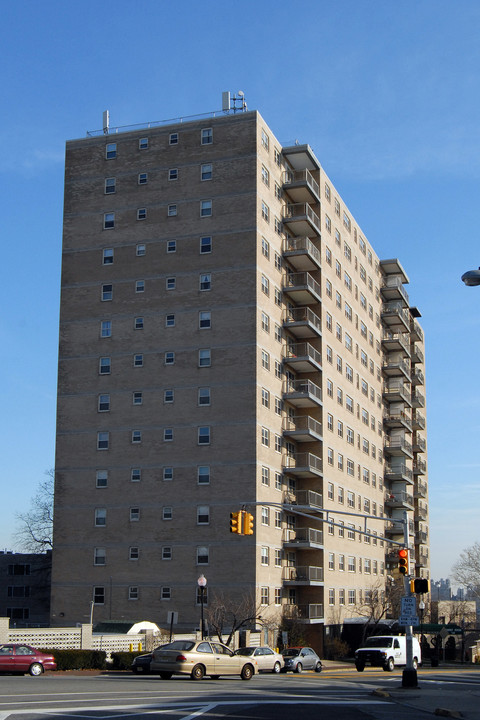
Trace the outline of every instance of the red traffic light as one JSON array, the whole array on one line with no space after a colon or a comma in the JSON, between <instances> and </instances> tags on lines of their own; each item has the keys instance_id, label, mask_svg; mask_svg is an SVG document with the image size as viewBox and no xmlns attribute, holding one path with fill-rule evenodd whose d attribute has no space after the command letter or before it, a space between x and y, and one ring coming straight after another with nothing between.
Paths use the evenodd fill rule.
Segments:
<instances>
[{"instance_id":1,"label":"red traffic light","mask_svg":"<svg viewBox=\"0 0 480 720\"><path fill-rule=\"evenodd\" d=\"M399 563L398 568L400 573L407 576L409 569L409 563L408 550L405 548L401 548L398 552L399 559L398 562Z\"/></svg>"}]
</instances>

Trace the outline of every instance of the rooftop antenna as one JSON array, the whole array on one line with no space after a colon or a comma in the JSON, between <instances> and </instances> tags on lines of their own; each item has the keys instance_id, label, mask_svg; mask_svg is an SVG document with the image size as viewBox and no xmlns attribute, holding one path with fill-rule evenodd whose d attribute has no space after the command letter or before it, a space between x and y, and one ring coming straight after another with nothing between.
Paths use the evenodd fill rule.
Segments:
<instances>
[{"instance_id":1,"label":"rooftop antenna","mask_svg":"<svg viewBox=\"0 0 480 720\"><path fill-rule=\"evenodd\" d=\"M236 112L247 112L247 106L244 93L241 89L235 94L232 97L229 91L222 92L222 111L227 113L231 111Z\"/></svg>"},{"instance_id":2,"label":"rooftop antenna","mask_svg":"<svg viewBox=\"0 0 480 720\"><path fill-rule=\"evenodd\" d=\"M110 111L106 110L103 113L103 131L106 136L109 132L109 112Z\"/></svg>"}]
</instances>

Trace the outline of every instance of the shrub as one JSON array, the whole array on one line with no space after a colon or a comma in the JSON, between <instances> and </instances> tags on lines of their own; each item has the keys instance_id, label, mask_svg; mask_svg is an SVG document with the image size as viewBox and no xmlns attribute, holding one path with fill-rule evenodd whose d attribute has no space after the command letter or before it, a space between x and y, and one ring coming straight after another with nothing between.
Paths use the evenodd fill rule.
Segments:
<instances>
[{"instance_id":1,"label":"shrub","mask_svg":"<svg viewBox=\"0 0 480 720\"><path fill-rule=\"evenodd\" d=\"M144 652L130 652L125 651L121 652L112 652L111 655L112 663L111 667L115 670L130 670L134 658L140 654L144 654Z\"/></svg>"},{"instance_id":2,"label":"shrub","mask_svg":"<svg viewBox=\"0 0 480 720\"><path fill-rule=\"evenodd\" d=\"M71 670L94 669L103 670L106 666L106 651L79 649L50 649L46 651L54 655L57 666L57 670Z\"/></svg>"}]
</instances>

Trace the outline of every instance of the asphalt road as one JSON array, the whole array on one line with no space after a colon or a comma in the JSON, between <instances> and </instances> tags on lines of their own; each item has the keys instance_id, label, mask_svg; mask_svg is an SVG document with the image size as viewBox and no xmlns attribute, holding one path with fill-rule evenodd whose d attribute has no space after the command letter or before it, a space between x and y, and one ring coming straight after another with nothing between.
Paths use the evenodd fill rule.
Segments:
<instances>
[{"instance_id":1,"label":"asphalt road","mask_svg":"<svg viewBox=\"0 0 480 720\"><path fill-rule=\"evenodd\" d=\"M185 677L175 677L168 681L160 680L157 675L135 676L128 673L111 673L103 675L76 675L53 673L36 678L28 676L0 676L0 720L123 720L153 720L151 716L165 720L217 720L224 717L236 720L375 720L419 720L430 717L434 708L421 707L429 696L436 707L440 702L441 695L453 691L452 697L458 696L458 692L479 694L478 701L473 700L472 708L477 714L462 714L466 718L480 718L480 673L464 671L434 671L418 672L422 691L401 691L401 670L390 673L367 669L361 674L354 671L336 671L332 669L319 675L314 673L256 676L248 682L235 678L224 678L214 681L206 678L196 683ZM380 688L384 695L375 692Z\"/></svg>"}]
</instances>

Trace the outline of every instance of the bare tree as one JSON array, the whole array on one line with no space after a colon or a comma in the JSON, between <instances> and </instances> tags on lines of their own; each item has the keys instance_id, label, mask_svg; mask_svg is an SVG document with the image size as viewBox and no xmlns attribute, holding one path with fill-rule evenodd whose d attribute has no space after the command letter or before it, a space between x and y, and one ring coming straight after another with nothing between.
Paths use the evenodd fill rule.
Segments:
<instances>
[{"instance_id":1,"label":"bare tree","mask_svg":"<svg viewBox=\"0 0 480 720\"><path fill-rule=\"evenodd\" d=\"M475 598L480 598L480 543L476 542L472 545L461 552L460 557L453 566L451 575L453 579L468 590Z\"/></svg>"},{"instance_id":2,"label":"bare tree","mask_svg":"<svg viewBox=\"0 0 480 720\"><path fill-rule=\"evenodd\" d=\"M205 618L210 626L221 642L224 642L223 635L228 633L228 637L224 644L230 645L236 631L243 628L251 628L255 626L257 621L261 619L260 613L264 606L257 604L254 592L246 592L236 597L222 591L212 593L212 597L209 600L208 605L205 609Z\"/></svg>"},{"instance_id":3,"label":"bare tree","mask_svg":"<svg viewBox=\"0 0 480 720\"><path fill-rule=\"evenodd\" d=\"M362 601L355 605L355 613L361 617L365 618L362 635L362 644L365 639L368 628L373 635L379 624L388 617L394 616L399 617L400 609L400 599L404 592L404 588L403 579L391 582L385 586L384 582L379 578L369 589L364 592Z\"/></svg>"},{"instance_id":4,"label":"bare tree","mask_svg":"<svg viewBox=\"0 0 480 720\"><path fill-rule=\"evenodd\" d=\"M52 549L53 543L53 514L54 492L54 477L55 473L53 469L45 472L46 479L40 482L35 495L31 500L30 507L27 511L15 514L18 527L14 535L17 546L24 552L33 552L37 553Z\"/></svg>"}]
</instances>

